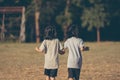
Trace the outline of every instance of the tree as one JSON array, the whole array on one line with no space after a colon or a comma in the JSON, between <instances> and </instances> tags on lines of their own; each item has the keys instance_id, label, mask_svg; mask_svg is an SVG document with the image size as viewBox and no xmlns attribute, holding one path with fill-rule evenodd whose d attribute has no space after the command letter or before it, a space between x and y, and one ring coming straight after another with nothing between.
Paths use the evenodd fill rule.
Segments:
<instances>
[{"instance_id":1,"label":"tree","mask_svg":"<svg viewBox=\"0 0 120 80\"><path fill-rule=\"evenodd\" d=\"M25 7L22 7L22 16L20 29L19 41L21 42L25 42L26 37L25 34Z\"/></svg>"},{"instance_id":2,"label":"tree","mask_svg":"<svg viewBox=\"0 0 120 80\"><path fill-rule=\"evenodd\" d=\"M40 42L40 38L39 25L39 19L40 13L39 9L41 2L41 0L34 0L35 6L35 23L36 35L36 42L39 43Z\"/></svg>"},{"instance_id":3,"label":"tree","mask_svg":"<svg viewBox=\"0 0 120 80\"><path fill-rule=\"evenodd\" d=\"M93 0L90 1L94 1L90 3L95 4L92 6L87 8L85 7L83 11L83 13L81 17L82 25L84 27L88 27L88 30L92 30L93 27L96 28L97 34L97 42L100 42L100 28L105 27L105 25L108 25L109 23L108 19L107 21L108 14L105 10L104 5L103 4L94 2L95 1Z\"/></svg>"},{"instance_id":4,"label":"tree","mask_svg":"<svg viewBox=\"0 0 120 80\"><path fill-rule=\"evenodd\" d=\"M29 1L19 0L10 0L12 1L6 0L1 0L0 3L1 7L7 7L3 9L6 9L3 14L3 19L6 20L7 18L8 21L10 23L6 23L6 21L1 22L5 24L4 26L3 24L4 28L3 27L2 31L3 29L2 34L4 30L4 33L6 32L7 34L6 35L6 39L11 38L11 35L13 36L12 39L13 38L16 39L14 38L18 39L10 33L9 32L9 30L7 30L9 28L10 29L12 25L13 27L14 22L15 24L19 24L20 21L18 20L21 19L21 22L19 34L19 41L21 42L25 42L26 37L25 33L25 5L26 7L27 3L29 3L30 0ZM11 15L8 14L10 14L12 14L10 13L15 13L14 16L14 17L13 19ZM16 15L20 13L22 15L20 16L15 18ZM5 15L7 15L9 15L10 18L8 18L9 17L5 18ZM23 6L24 6L24 7L20 7ZM17 35L17 30L16 33ZM5 38L5 33L4 36ZM6 29L5 28L6 25ZM7 35L9 34L9 36ZM18 7L15 7L16 6Z\"/></svg>"},{"instance_id":5,"label":"tree","mask_svg":"<svg viewBox=\"0 0 120 80\"><path fill-rule=\"evenodd\" d=\"M1 29L0 36L0 40L3 41L5 40L5 30L6 32L5 27L5 23L4 22L5 18L5 14L3 14L2 26L1 24L0 27L0 31Z\"/></svg>"},{"instance_id":6,"label":"tree","mask_svg":"<svg viewBox=\"0 0 120 80\"><path fill-rule=\"evenodd\" d=\"M39 20L40 20L40 13L42 13L40 12L40 8L41 8L41 2L42 2L42 0L32 0L30 5L28 5L28 7L27 6L26 17L31 16L32 15L33 16L34 15L35 18L35 34L36 36L35 37L36 37L36 41L38 43L40 42L40 26L39 26L40 24L39 24ZM33 14L34 13L34 14Z\"/></svg>"},{"instance_id":7,"label":"tree","mask_svg":"<svg viewBox=\"0 0 120 80\"><path fill-rule=\"evenodd\" d=\"M72 0L66 0L66 5L63 13L62 11L62 14L58 15L56 18L57 23L61 25L63 27L64 31L65 34L66 32L66 30L68 26L72 23L72 15L70 11L69 12L71 1Z\"/></svg>"}]
</instances>

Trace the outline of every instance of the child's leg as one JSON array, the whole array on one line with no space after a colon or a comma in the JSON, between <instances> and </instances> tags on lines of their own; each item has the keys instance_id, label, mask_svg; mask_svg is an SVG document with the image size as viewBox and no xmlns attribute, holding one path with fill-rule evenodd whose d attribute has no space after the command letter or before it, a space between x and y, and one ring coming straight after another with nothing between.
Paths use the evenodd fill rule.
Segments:
<instances>
[{"instance_id":1,"label":"child's leg","mask_svg":"<svg viewBox=\"0 0 120 80\"><path fill-rule=\"evenodd\" d=\"M50 80L50 77L48 76L46 76L46 80Z\"/></svg>"},{"instance_id":2,"label":"child's leg","mask_svg":"<svg viewBox=\"0 0 120 80\"><path fill-rule=\"evenodd\" d=\"M51 69L50 74L50 80L55 80L55 78L57 75L57 73L58 69Z\"/></svg>"},{"instance_id":3,"label":"child's leg","mask_svg":"<svg viewBox=\"0 0 120 80\"><path fill-rule=\"evenodd\" d=\"M68 68L68 80L79 80L80 70L81 69L72 68Z\"/></svg>"},{"instance_id":4,"label":"child's leg","mask_svg":"<svg viewBox=\"0 0 120 80\"><path fill-rule=\"evenodd\" d=\"M50 77L50 80L55 80L55 77Z\"/></svg>"},{"instance_id":5,"label":"child's leg","mask_svg":"<svg viewBox=\"0 0 120 80\"><path fill-rule=\"evenodd\" d=\"M73 78L69 78L68 80L75 80Z\"/></svg>"},{"instance_id":6,"label":"child's leg","mask_svg":"<svg viewBox=\"0 0 120 80\"><path fill-rule=\"evenodd\" d=\"M46 79L44 80L50 80L49 74L50 76L50 70L49 69L45 69L44 72L45 77L46 75Z\"/></svg>"},{"instance_id":7,"label":"child's leg","mask_svg":"<svg viewBox=\"0 0 120 80\"><path fill-rule=\"evenodd\" d=\"M80 74L80 69L75 69L75 74L74 72L75 76L75 80L79 80Z\"/></svg>"},{"instance_id":8,"label":"child's leg","mask_svg":"<svg viewBox=\"0 0 120 80\"><path fill-rule=\"evenodd\" d=\"M72 68L68 68L68 80L75 80L73 79L74 77L74 69Z\"/></svg>"}]
</instances>

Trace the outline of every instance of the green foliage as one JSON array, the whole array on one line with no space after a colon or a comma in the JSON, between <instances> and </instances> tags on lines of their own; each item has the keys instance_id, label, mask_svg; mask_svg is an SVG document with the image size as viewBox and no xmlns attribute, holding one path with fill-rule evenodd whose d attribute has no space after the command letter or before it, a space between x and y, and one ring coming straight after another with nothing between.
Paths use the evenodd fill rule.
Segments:
<instances>
[{"instance_id":1,"label":"green foliage","mask_svg":"<svg viewBox=\"0 0 120 80\"><path fill-rule=\"evenodd\" d=\"M75 4L75 5L80 7L81 5L82 0L72 0L72 3Z\"/></svg>"},{"instance_id":2,"label":"green foliage","mask_svg":"<svg viewBox=\"0 0 120 80\"><path fill-rule=\"evenodd\" d=\"M116 24L117 26L116 22L119 22L120 15L120 8L119 10L120 4L120 0L36 0L37 1L37 5L34 1L34 0L0 0L0 5L1 7L8 6L25 6L26 22L26 27L29 26L29 29L30 31L31 29L30 37L33 36L34 36L34 27L33 29L34 23L34 19L36 8L37 6L37 11L41 12L40 13L39 24L40 22L40 29L43 30L45 25L52 24L58 25L64 28L66 24L71 24L76 23L74 24L82 25L82 27L86 27L89 29L87 30L92 30L92 28L101 28L106 26L109 25L111 19L111 22L114 21L114 23L111 23L112 25ZM9 26L11 28L10 26L13 26L13 24L18 24L17 21L17 19L13 18L11 18L9 24L6 23L6 20L5 22L6 26ZM2 14L0 14L0 21L2 18ZM9 17L7 16L13 17L9 15L4 17L7 18ZM67 1L70 1L70 4L67 4Z\"/></svg>"},{"instance_id":3,"label":"green foliage","mask_svg":"<svg viewBox=\"0 0 120 80\"><path fill-rule=\"evenodd\" d=\"M69 12L67 16L63 15L60 15L56 17L56 19L57 23L63 26L66 24L71 24L72 22L72 18L71 20L72 14L70 13Z\"/></svg>"},{"instance_id":4,"label":"green foliage","mask_svg":"<svg viewBox=\"0 0 120 80\"><path fill-rule=\"evenodd\" d=\"M67 20L66 19L64 15L60 15L56 17L56 19L57 23L61 25L63 23Z\"/></svg>"},{"instance_id":5,"label":"green foliage","mask_svg":"<svg viewBox=\"0 0 120 80\"><path fill-rule=\"evenodd\" d=\"M83 15L81 16L82 24L83 27L88 27L88 30L90 30L94 27L97 28L106 27L104 26L109 24L109 23L107 19L108 15L107 11L106 13L105 10L104 5L102 4L96 4L92 7L88 8L84 8Z\"/></svg>"},{"instance_id":6,"label":"green foliage","mask_svg":"<svg viewBox=\"0 0 120 80\"><path fill-rule=\"evenodd\" d=\"M81 0L66 0L65 4L66 2L64 9L65 10L61 12L61 14L56 17L56 22L62 26L62 27L66 27L73 23L73 18L71 17L75 14L70 11L71 7L71 5L73 5L74 4L79 6L79 4Z\"/></svg>"},{"instance_id":7,"label":"green foliage","mask_svg":"<svg viewBox=\"0 0 120 80\"><path fill-rule=\"evenodd\" d=\"M38 1L36 4L34 0L31 0L31 3L27 6L26 11L25 15L26 13L26 17L31 16L29 15L34 15L34 14L36 10L36 8L38 12L40 7L41 1Z\"/></svg>"}]
</instances>

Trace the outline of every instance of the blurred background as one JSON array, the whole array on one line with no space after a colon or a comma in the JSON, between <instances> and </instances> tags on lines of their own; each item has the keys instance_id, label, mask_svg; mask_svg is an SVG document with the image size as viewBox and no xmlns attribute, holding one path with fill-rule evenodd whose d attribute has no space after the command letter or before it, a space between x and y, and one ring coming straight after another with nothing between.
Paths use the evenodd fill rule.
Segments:
<instances>
[{"instance_id":1,"label":"blurred background","mask_svg":"<svg viewBox=\"0 0 120 80\"><path fill-rule=\"evenodd\" d=\"M45 27L49 25L53 25L57 27L59 39L62 40L64 40L64 34L66 30L67 27L72 24L79 26L80 33L80 37L85 41L98 41L96 42L105 41L120 41L120 0L0 0L0 42L7 42L5 41L12 42L41 42L43 39L44 34L43 32Z\"/></svg>"}]
</instances>

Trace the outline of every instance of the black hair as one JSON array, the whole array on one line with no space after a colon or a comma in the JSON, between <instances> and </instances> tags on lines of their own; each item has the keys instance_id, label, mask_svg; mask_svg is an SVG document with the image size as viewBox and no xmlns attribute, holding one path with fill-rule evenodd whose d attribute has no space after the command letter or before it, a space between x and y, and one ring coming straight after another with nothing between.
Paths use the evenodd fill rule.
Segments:
<instances>
[{"instance_id":1,"label":"black hair","mask_svg":"<svg viewBox=\"0 0 120 80\"><path fill-rule=\"evenodd\" d=\"M56 27L54 26L48 26L45 28L44 35L44 39L52 40L53 39L57 38L57 34Z\"/></svg>"},{"instance_id":2,"label":"black hair","mask_svg":"<svg viewBox=\"0 0 120 80\"><path fill-rule=\"evenodd\" d=\"M79 28L79 26L75 25L71 25L69 26L68 27L66 33L66 39L72 37L77 37L78 38L80 33Z\"/></svg>"}]
</instances>

